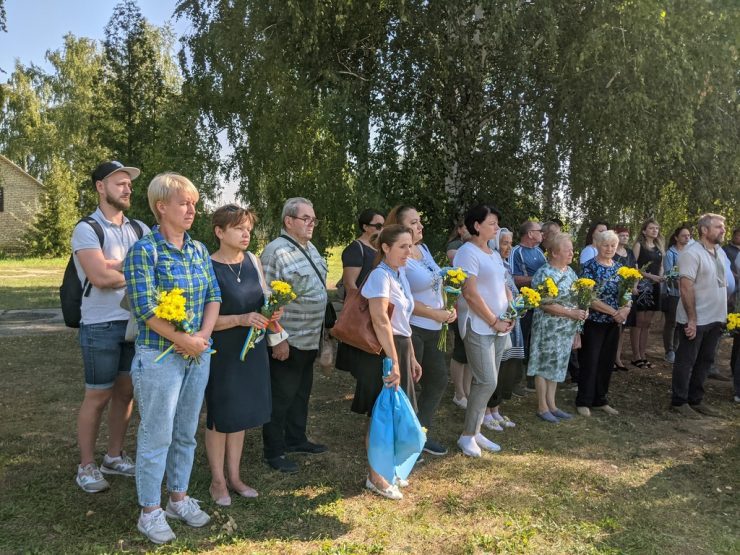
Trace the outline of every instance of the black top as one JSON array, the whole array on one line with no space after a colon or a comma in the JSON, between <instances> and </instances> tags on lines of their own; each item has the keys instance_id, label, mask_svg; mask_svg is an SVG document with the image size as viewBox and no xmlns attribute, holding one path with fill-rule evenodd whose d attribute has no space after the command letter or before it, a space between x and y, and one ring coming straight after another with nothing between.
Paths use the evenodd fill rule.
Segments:
<instances>
[{"instance_id":1,"label":"black top","mask_svg":"<svg viewBox=\"0 0 740 555\"><path fill-rule=\"evenodd\" d=\"M223 433L232 433L261 425L269 421L271 416L271 385L267 342L264 338L249 351L244 362L239 359L241 350L250 328L241 326L212 332L213 348L218 352L211 357L210 376L205 395L207 406L207 427ZM247 255L241 264L226 265L213 260L213 267L221 291L222 301L219 315L233 315L259 311L265 299L259 280L258 272Z\"/></svg>"},{"instance_id":2,"label":"black top","mask_svg":"<svg viewBox=\"0 0 740 555\"><path fill-rule=\"evenodd\" d=\"M641 269L647 264L646 271L651 274L659 275L662 268L662 260L663 256L659 248L655 246L651 249L646 248L645 246L641 244L640 252L637 261L637 267Z\"/></svg>"},{"instance_id":3,"label":"black top","mask_svg":"<svg viewBox=\"0 0 740 555\"><path fill-rule=\"evenodd\" d=\"M342 261L343 267L357 267L361 268L360 273L355 282L355 284L358 288L365 278L373 268L373 265L377 250L362 243L358 240L355 240L342 251Z\"/></svg>"}]
</instances>

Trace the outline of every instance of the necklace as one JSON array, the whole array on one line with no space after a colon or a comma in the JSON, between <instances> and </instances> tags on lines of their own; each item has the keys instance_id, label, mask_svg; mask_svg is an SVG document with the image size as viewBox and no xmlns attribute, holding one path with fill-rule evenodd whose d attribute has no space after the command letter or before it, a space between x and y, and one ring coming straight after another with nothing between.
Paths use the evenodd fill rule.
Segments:
<instances>
[{"instance_id":1,"label":"necklace","mask_svg":"<svg viewBox=\"0 0 740 555\"><path fill-rule=\"evenodd\" d=\"M234 271L230 264L226 263L226 266L236 278L237 283L241 282L240 276L243 266L243 259L239 264L239 269L238 273Z\"/></svg>"}]
</instances>

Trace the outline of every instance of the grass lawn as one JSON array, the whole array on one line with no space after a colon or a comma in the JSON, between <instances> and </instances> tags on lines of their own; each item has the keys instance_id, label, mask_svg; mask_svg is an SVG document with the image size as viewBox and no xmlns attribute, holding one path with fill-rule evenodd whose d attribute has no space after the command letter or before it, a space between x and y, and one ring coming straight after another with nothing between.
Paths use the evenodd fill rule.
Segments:
<instances>
[{"instance_id":1,"label":"grass lawn","mask_svg":"<svg viewBox=\"0 0 740 555\"><path fill-rule=\"evenodd\" d=\"M709 382L707 398L722 414L722 418L686 421L667 412L670 377L667 365L660 363L657 369L615 374L612 384L612 404L621 410L620 417L594 416L556 425L536 421L534 396L506 401L503 410L518 426L503 433L487 432L503 446L503 452L473 461L452 448L462 426L463 412L451 403L451 389L441 404L433 436L451 447L451 455L419 463L402 502L387 501L365 491L364 418L348 412L355 381L345 372L316 373L310 413L310 432L315 440L327 443L332 451L319 457L300 459L301 473L288 477L271 471L260 461L261 439L258 429L247 432L242 476L262 494L255 500L235 498L232 507L216 511L208 493L209 479L201 431L190 491L214 517L212 524L200 530L172 524L178 539L161 552L370 554L375 553L604 553L707 554L740 552L738 407L732 405L730 384ZM88 553L149 551L156 549L136 531L137 506L134 480L113 476L110 491L93 495L83 493L73 482L77 459L74 422L83 391L80 355L74 331L64 330L55 335L1 338L0 436L0 552ZM573 391L558 393L564 408L572 407ZM136 415L126 444L135 451ZM104 423L97 451L102 458L106 434ZM725 372L728 348L723 346L722 359Z\"/></svg>"},{"instance_id":2,"label":"grass lawn","mask_svg":"<svg viewBox=\"0 0 740 555\"><path fill-rule=\"evenodd\" d=\"M58 288L60 286L68 258L55 258L53 259L14 259L0 260L0 309L49 308L59 308Z\"/></svg>"}]
</instances>

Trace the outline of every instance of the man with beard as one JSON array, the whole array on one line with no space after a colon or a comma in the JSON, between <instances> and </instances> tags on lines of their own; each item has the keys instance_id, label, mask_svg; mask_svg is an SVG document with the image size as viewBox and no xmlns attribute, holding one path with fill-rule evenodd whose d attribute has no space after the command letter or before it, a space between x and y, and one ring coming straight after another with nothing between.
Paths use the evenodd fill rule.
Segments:
<instances>
[{"instance_id":1,"label":"man with beard","mask_svg":"<svg viewBox=\"0 0 740 555\"><path fill-rule=\"evenodd\" d=\"M699 240L684 248L678 258L680 298L676 319L681 331L672 374L672 409L688 417L697 418L699 413L709 416L718 416L715 411L702 403L705 379L714 360L716 349L727 315L727 280L725 268L726 254L720 247L725 232L724 217L714 214L703 214L698 221Z\"/></svg>"},{"instance_id":2,"label":"man with beard","mask_svg":"<svg viewBox=\"0 0 740 555\"><path fill-rule=\"evenodd\" d=\"M150 229L145 224L125 217L123 212L129 208L133 180L140 175L140 169L125 166L116 160L100 164L92 174L92 184L97 190L99 201L98 208L88 217L80 221L74 229L71 242L75 266L83 289L79 335L85 374L85 393L78 417L78 443L81 457L75 482L86 492L95 493L109 489L109 484L101 473L134 477L136 465L123 450L123 442L131 415L133 394L130 372L135 346L125 338L129 312L120 306L125 290L122 262L131 246ZM103 411L109 404L108 421L109 436L107 452L100 467L96 465L94 451Z\"/></svg>"}]
</instances>

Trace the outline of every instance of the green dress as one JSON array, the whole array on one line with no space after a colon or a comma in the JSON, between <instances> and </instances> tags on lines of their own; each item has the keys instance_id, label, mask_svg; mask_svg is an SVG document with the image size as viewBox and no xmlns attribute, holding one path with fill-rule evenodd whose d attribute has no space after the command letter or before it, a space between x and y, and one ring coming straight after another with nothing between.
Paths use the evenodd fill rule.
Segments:
<instances>
[{"instance_id":1,"label":"green dress","mask_svg":"<svg viewBox=\"0 0 740 555\"><path fill-rule=\"evenodd\" d=\"M535 309L533 319L530 343L530 356L527 371L527 376L540 376L547 380L558 382L564 381L566 375L573 339L577 330L578 322L572 319L548 314L542 309ZM557 270L548 263L543 266L533 275L532 288L536 288L549 277L559 286L559 297L567 296L572 285L577 279L577 275L570 267L566 267L564 271Z\"/></svg>"}]
</instances>

